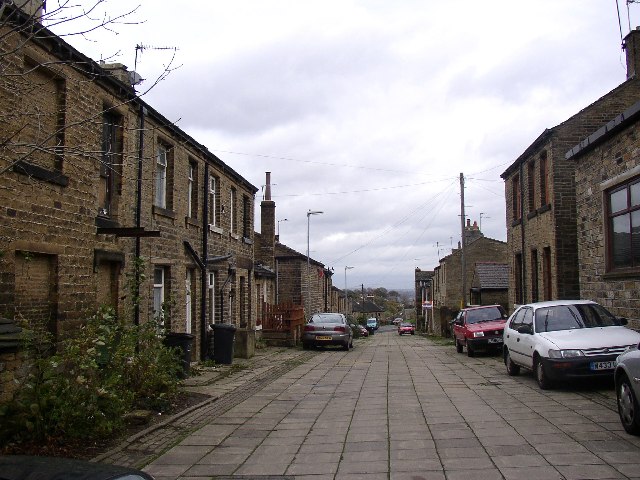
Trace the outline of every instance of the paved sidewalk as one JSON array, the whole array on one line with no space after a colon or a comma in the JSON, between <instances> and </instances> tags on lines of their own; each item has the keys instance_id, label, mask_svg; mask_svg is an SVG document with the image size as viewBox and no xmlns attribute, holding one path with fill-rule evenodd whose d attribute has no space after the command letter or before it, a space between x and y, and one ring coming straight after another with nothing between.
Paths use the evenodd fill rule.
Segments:
<instances>
[{"instance_id":1,"label":"paved sidewalk","mask_svg":"<svg viewBox=\"0 0 640 480\"><path fill-rule=\"evenodd\" d=\"M224 407L200 417L189 430L180 430L171 443L155 450L164 453L142 463L158 480L228 478L290 478L314 480L403 479L419 480L496 479L605 479L640 478L640 438L629 436L622 429L615 410L615 395L612 388L574 387L542 392L530 374L507 377L500 357L482 356L471 358L456 353L453 346L439 346L420 336L403 337L385 332L357 342L354 351L324 350L309 353L294 349L281 371L277 365L243 386L240 379L224 378L230 389L216 401ZM124 459L136 459L134 444L120 451ZM211 384L191 386L195 388L216 388ZM267 366L258 360L256 371ZM245 368L245 380L254 374Z\"/></svg>"}]
</instances>

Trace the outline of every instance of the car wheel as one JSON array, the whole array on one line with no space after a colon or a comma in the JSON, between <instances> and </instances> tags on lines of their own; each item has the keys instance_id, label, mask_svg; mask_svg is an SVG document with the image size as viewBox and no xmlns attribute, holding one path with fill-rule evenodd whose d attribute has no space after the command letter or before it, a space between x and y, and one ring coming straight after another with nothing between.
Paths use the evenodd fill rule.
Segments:
<instances>
[{"instance_id":1,"label":"car wheel","mask_svg":"<svg viewBox=\"0 0 640 480\"><path fill-rule=\"evenodd\" d=\"M640 435L640 406L631 386L630 382L627 376L623 374L617 384L616 390L618 410L621 422L626 432L633 435Z\"/></svg>"},{"instance_id":2,"label":"car wheel","mask_svg":"<svg viewBox=\"0 0 640 480\"><path fill-rule=\"evenodd\" d=\"M534 374L540 389L547 390L552 388L552 383L549 379L545 371L543 363L539 357L534 360Z\"/></svg>"},{"instance_id":3,"label":"car wheel","mask_svg":"<svg viewBox=\"0 0 640 480\"><path fill-rule=\"evenodd\" d=\"M506 349L504 356L504 362L506 367L507 373L510 376L517 376L520 372L520 367L513 362L510 357L509 351L507 350Z\"/></svg>"},{"instance_id":4,"label":"car wheel","mask_svg":"<svg viewBox=\"0 0 640 480\"><path fill-rule=\"evenodd\" d=\"M346 351L350 350L349 349L349 342L347 341L346 343L342 345L342 349Z\"/></svg>"},{"instance_id":5,"label":"car wheel","mask_svg":"<svg viewBox=\"0 0 640 480\"><path fill-rule=\"evenodd\" d=\"M467 343L467 356L470 357L474 357L475 353L474 349Z\"/></svg>"},{"instance_id":6,"label":"car wheel","mask_svg":"<svg viewBox=\"0 0 640 480\"><path fill-rule=\"evenodd\" d=\"M411 334L412 335L414 335L416 333L412 331Z\"/></svg>"},{"instance_id":7,"label":"car wheel","mask_svg":"<svg viewBox=\"0 0 640 480\"><path fill-rule=\"evenodd\" d=\"M455 340L456 349L457 353L462 353L463 349L463 347L461 343L459 342L457 338Z\"/></svg>"},{"instance_id":8,"label":"car wheel","mask_svg":"<svg viewBox=\"0 0 640 480\"><path fill-rule=\"evenodd\" d=\"M311 348L310 344L309 344L305 342L303 342L302 346L304 351L305 350L309 350Z\"/></svg>"}]
</instances>

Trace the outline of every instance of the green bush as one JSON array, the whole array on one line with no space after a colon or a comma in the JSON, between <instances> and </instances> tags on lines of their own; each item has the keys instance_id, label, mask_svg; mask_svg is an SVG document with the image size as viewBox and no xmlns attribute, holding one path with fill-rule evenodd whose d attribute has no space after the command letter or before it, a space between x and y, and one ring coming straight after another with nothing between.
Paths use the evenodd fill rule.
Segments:
<instances>
[{"instance_id":1,"label":"green bush","mask_svg":"<svg viewBox=\"0 0 640 480\"><path fill-rule=\"evenodd\" d=\"M29 353L28 373L12 401L0 407L0 443L20 441L42 441L48 438L94 438L106 436L123 427L123 414L135 408L151 408L160 410L167 406L178 387L179 360L174 352L164 347L156 325L151 322L138 327L121 323L110 309L102 309L85 324L75 336L58 344L55 354L51 336L37 325L29 325L24 347Z\"/></svg>"}]
</instances>

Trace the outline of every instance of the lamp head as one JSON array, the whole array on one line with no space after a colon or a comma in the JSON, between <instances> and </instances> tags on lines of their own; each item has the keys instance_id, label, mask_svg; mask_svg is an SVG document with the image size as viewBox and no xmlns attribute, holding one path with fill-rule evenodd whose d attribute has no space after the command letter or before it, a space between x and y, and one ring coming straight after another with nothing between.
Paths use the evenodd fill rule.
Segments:
<instances>
[{"instance_id":1,"label":"lamp head","mask_svg":"<svg viewBox=\"0 0 640 480\"><path fill-rule=\"evenodd\" d=\"M313 211L309 210L307 213L307 216L314 215L322 214L325 212L321 211Z\"/></svg>"}]
</instances>

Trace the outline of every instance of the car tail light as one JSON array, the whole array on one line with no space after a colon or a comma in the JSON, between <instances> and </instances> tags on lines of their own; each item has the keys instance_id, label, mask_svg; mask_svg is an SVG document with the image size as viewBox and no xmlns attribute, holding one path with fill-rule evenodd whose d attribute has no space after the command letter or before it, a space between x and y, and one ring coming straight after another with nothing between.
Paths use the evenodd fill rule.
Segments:
<instances>
[{"instance_id":1,"label":"car tail light","mask_svg":"<svg viewBox=\"0 0 640 480\"><path fill-rule=\"evenodd\" d=\"M346 327L342 326L338 326L334 328L334 331L341 332L346 332Z\"/></svg>"},{"instance_id":2,"label":"car tail light","mask_svg":"<svg viewBox=\"0 0 640 480\"><path fill-rule=\"evenodd\" d=\"M316 328L312 325L307 325L304 327L304 331L314 331L315 329Z\"/></svg>"}]
</instances>

